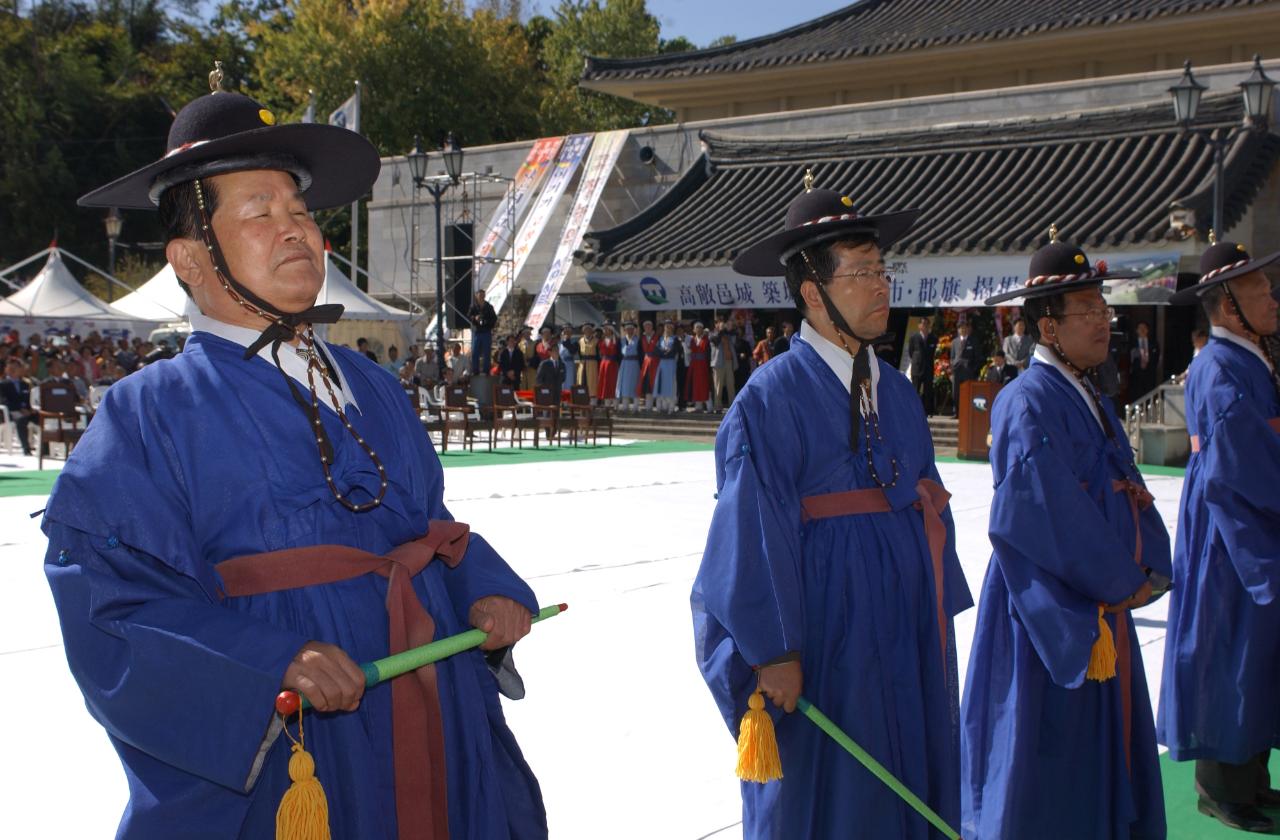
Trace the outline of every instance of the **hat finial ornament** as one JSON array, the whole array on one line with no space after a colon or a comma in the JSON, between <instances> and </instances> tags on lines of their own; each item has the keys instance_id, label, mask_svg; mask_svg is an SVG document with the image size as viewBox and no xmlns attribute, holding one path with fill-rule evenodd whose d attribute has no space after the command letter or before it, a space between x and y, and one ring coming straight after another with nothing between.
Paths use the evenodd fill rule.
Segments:
<instances>
[{"instance_id":1,"label":"hat finial ornament","mask_svg":"<svg viewBox=\"0 0 1280 840\"><path fill-rule=\"evenodd\" d=\"M209 73L208 79L211 93L225 92L223 85L225 75L222 62L215 60L215 65L214 70Z\"/></svg>"},{"instance_id":2,"label":"hat finial ornament","mask_svg":"<svg viewBox=\"0 0 1280 840\"><path fill-rule=\"evenodd\" d=\"M1056 224L1051 224L1049 230L1050 243L1059 243L1059 230Z\"/></svg>"},{"instance_id":3,"label":"hat finial ornament","mask_svg":"<svg viewBox=\"0 0 1280 840\"><path fill-rule=\"evenodd\" d=\"M1216 232L1211 229L1208 234L1208 240L1210 245L1216 245L1217 241Z\"/></svg>"},{"instance_id":4,"label":"hat finial ornament","mask_svg":"<svg viewBox=\"0 0 1280 840\"><path fill-rule=\"evenodd\" d=\"M806 168L803 180L805 192L809 192L813 190L813 185L815 180L812 168Z\"/></svg>"}]
</instances>

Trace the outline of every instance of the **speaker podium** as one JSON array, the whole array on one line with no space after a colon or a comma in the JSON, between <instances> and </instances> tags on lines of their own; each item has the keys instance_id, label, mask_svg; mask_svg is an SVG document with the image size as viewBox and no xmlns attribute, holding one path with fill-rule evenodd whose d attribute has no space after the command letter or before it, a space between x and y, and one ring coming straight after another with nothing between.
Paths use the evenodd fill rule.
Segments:
<instances>
[{"instance_id":1,"label":"speaker podium","mask_svg":"<svg viewBox=\"0 0 1280 840\"><path fill-rule=\"evenodd\" d=\"M960 399L958 407L958 417L959 421L957 455L961 459L987 460L989 453L990 413L996 395L1001 387L996 383L974 380L963 382L960 388Z\"/></svg>"}]
</instances>

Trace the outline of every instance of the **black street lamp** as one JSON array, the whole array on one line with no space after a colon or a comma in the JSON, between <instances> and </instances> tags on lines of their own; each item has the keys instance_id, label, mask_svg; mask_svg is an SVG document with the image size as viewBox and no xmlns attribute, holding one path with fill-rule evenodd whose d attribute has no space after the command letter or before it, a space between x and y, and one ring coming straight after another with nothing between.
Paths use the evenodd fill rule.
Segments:
<instances>
[{"instance_id":1,"label":"black street lamp","mask_svg":"<svg viewBox=\"0 0 1280 840\"><path fill-rule=\"evenodd\" d=\"M118 209L112 206L104 220L104 224L109 243L108 266L108 272L109 276L107 284L107 301L110 302L113 298L113 292L117 241L122 231L123 219Z\"/></svg>"},{"instance_id":2,"label":"black street lamp","mask_svg":"<svg viewBox=\"0 0 1280 840\"><path fill-rule=\"evenodd\" d=\"M1226 151L1242 131L1265 131L1269 123L1272 107L1275 84L1263 71L1260 56L1255 53L1253 74L1237 86L1241 89L1245 113L1242 122L1223 133L1213 128L1196 128L1194 124L1202 95L1208 88L1194 78L1189 59L1184 64L1184 73L1179 83L1168 89L1173 101L1175 120L1184 132L1197 134L1213 149L1215 166L1212 232L1216 238L1222 235L1224 193L1224 160Z\"/></svg>"},{"instance_id":3,"label":"black street lamp","mask_svg":"<svg viewBox=\"0 0 1280 840\"><path fill-rule=\"evenodd\" d=\"M415 147L408 157L415 192L412 204L414 211L411 263L411 285L416 285L418 224L416 220L417 190L424 189L434 198L436 246L435 252L436 284L436 338L439 382L445 383L445 335L444 330L445 312L444 287L442 197L448 189L457 184L461 176L464 151L450 131L440 149L446 169L446 177L428 178L426 174L428 155L422 148L420 135L415 135Z\"/></svg>"}]
</instances>

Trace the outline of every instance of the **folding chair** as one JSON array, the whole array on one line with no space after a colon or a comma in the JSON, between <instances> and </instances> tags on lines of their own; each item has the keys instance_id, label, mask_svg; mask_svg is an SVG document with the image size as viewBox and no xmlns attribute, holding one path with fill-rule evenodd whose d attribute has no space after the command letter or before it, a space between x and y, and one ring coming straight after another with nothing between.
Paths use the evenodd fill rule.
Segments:
<instances>
[{"instance_id":1,"label":"folding chair","mask_svg":"<svg viewBox=\"0 0 1280 840\"><path fill-rule=\"evenodd\" d=\"M13 422L7 406L0 404L0 448L7 454L13 454L16 450L20 452L20 443L17 439L17 431L16 426Z\"/></svg>"},{"instance_id":2,"label":"folding chair","mask_svg":"<svg viewBox=\"0 0 1280 840\"><path fill-rule=\"evenodd\" d=\"M38 469L43 469L43 460L47 452L52 455L49 443L61 443L65 445L64 459L69 456L84 432L79 411L80 401L75 386L68 382L44 382L39 387L39 397L38 426L39 430Z\"/></svg>"},{"instance_id":3,"label":"folding chair","mask_svg":"<svg viewBox=\"0 0 1280 840\"><path fill-rule=\"evenodd\" d=\"M525 405L517 400L514 387L507 385L498 385L494 395L494 404L492 409L493 419L491 435L491 447L500 430L510 430L511 440L517 443L519 448L523 448L523 429L534 428L536 441L537 433L531 413L525 413Z\"/></svg>"},{"instance_id":4,"label":"folding chair","mask_svg":"<svg viewBox=\"0 0 1280 840\"><path fill-rule=\"evenodd\" d=\"M607 429L608 444L612 446L612 409L605 405L591 405L591 395L584 386L578 386L573 389L571 397L578 411L582 411L588 414L590 418L590 429L594 445L598 445L598 434L601 427Z\"/></svg>"},{"instance_id":5,"label":"folding chair","mask_svg":"<svg viewBox=\"0 0 1280 840\"><path fill-rule=\"evenodd\" d=\"M466 385L448 385L445 394L445 402L442 412L443 419L442 442L442 449L447 450L448 440L451 432L458 431L462 433L462 444L469 449L474 448L474 424L480 420L468 398L468 390Z\"/></svg>"},{"instance_id":6,"label":"folding chair","mask_svg":"<svg viewBox=\"0 0 1280 840\"><path fill-rule=\"evenodd\" d=\"M558 387L541 385L535 386L534 393L535 402L533 406L534 426L534 441L535 447L539 447L539 432L545 428L549 444L554 437L558 446L560 429L560 403L561 393Z\"/></svg>"}]
</instances>

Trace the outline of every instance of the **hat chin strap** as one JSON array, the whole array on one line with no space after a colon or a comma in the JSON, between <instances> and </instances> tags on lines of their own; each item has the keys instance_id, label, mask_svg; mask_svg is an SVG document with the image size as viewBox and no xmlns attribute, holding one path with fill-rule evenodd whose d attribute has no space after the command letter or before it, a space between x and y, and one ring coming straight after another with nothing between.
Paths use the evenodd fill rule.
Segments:
<instances>
[{"instance_id":1,"label":"hat chin strap","mask_svg":"<svg viewBox=\"0 0 1280 840\"><path fill-rule=\"evenodd\" d=\"M201 219L201 233L220 283L234 301L247 310L269 322L268 326L246 350L245 359L252 358L263 347L277 342L292 341L307 325L319 323L337 323L344 311L342 304L327 304L311 307L299 313L287 313L254 293L233 277L213 229L207 208L201 178L193 180Z\"/></svg>"},{"instance_id":2,"label":"hat chin strap","mask_svg":"<svg viewBox=\"0 0 1280 840\"><path fill-rule=\"evenodd\" d=\"M863 346L869 347L873 342L875 338L866 338L859 335L849 324L832 300L827 292L823 283L819 280L819 276L807 253L802 248L799 252L811 274L815 285L822 299L827 316L837 330L855 339Z\"/></svg>"},{"instance_id":3,"label":"hat chin strap","mask_svg":"<svg viewBox=\"0 0 1280 840\"><path fill-rule=\"evenodd\" d=\"M1272 383L1276 390L1278 396L1280 396L1280 368L1269 343L1262 340L1261 335L1251 324L1247 319L1230 286L1230 281L1224 281L1222 285L1226 299L1242 326L1248 334L1249 339L1259 348L1266 359L1270 362L1272 371Z\"/></svg>"}]
</instances>

